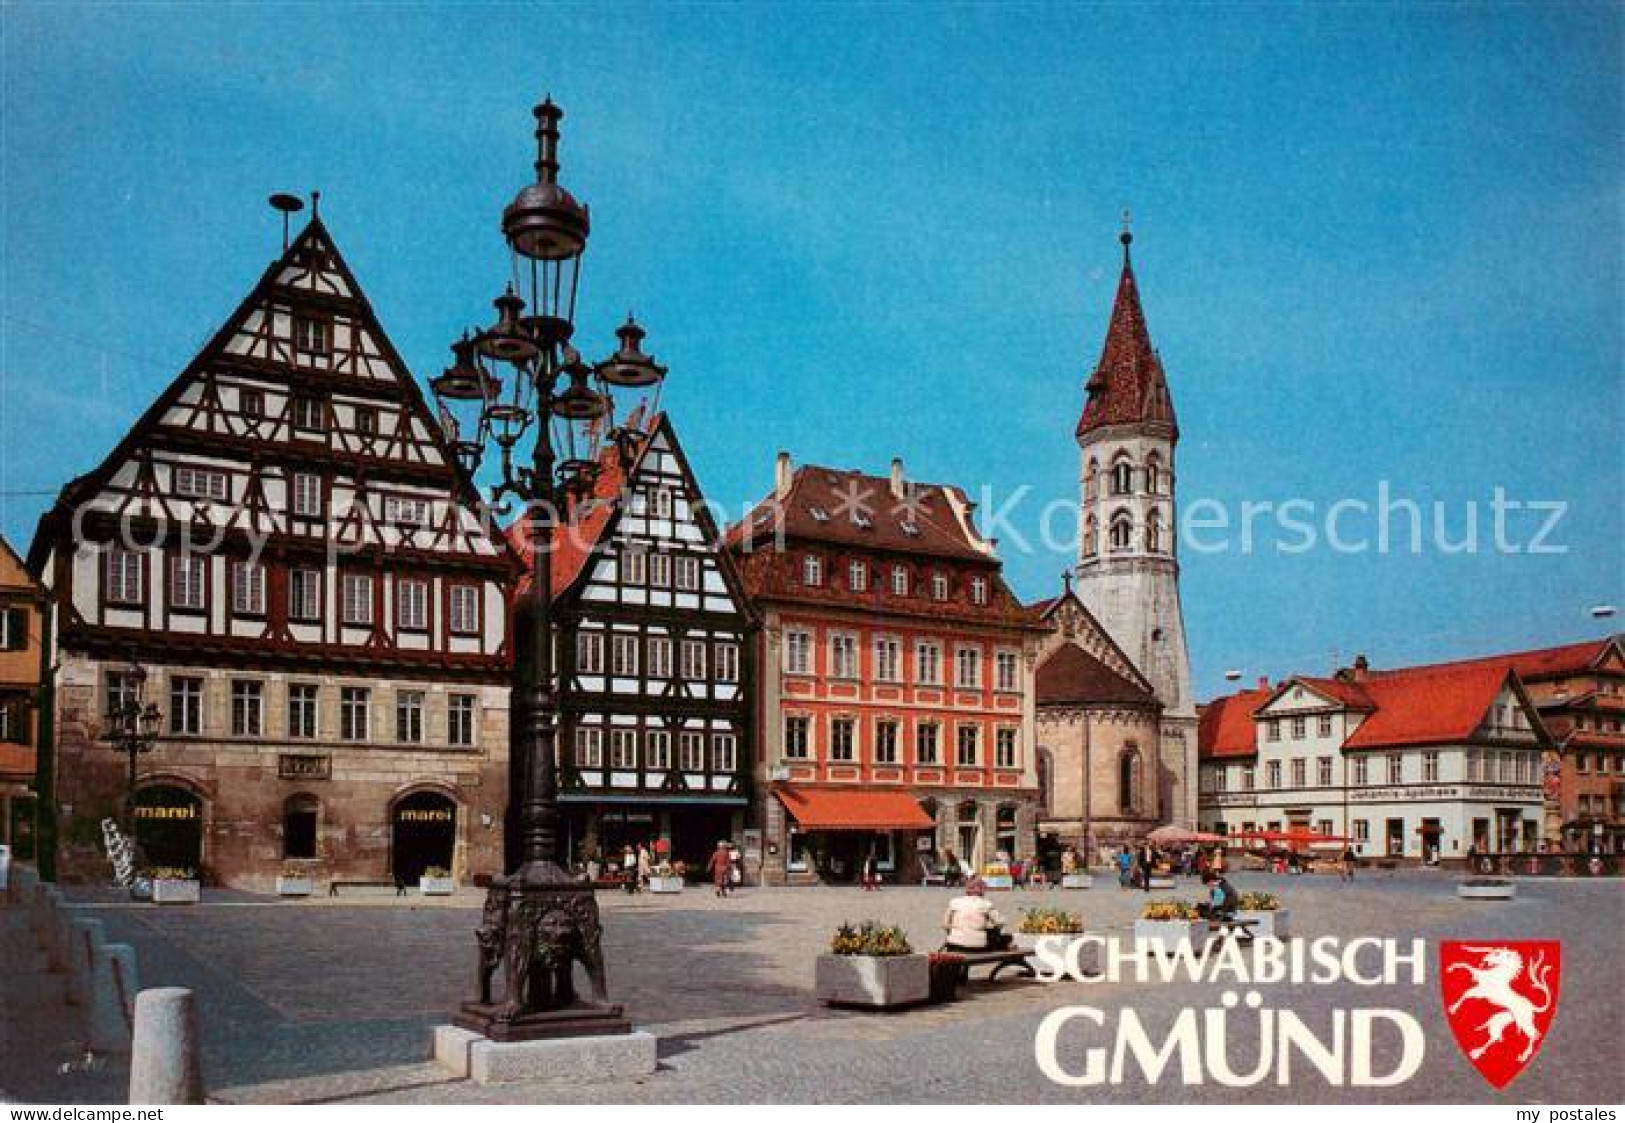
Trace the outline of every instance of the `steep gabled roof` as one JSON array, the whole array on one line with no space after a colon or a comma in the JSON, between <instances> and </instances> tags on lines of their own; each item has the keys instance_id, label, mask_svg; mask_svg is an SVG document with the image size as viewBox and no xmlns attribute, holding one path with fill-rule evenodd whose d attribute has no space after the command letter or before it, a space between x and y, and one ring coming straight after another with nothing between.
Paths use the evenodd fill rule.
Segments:
<instances>
[{"instance_id":1,"label":"steep gabled roof","mask_svg":"<svg viewBox=\"0 0 1625 1123\"><path fill-rule=\"evenodd\" d=\"M1035 701L1038 706L1052 705L1112 704L1160 708L1155 696L1138 684L1134 683L1076 644L1067 641L1037 667L1035 682Z\"/></svg>"},{"instance_id":2,"label":"steep gabled roof","mask_svg":"<svg viewBox=\"0 0 1625 1123\"><path fill-rule=\"evenodd\" d=\"M1217 698L1200 708L1198 727L1198 746L1200 759L1226 759L1256 756L1256 735L1253 714L1274 694L1271 689L1259 688Z\"/></svg>"},{"instance_id":3,"label":"steep gabled roof","mask_svg":"<svg viewBox=\"0 0 1625 1123\"><path fill-rule=\"evenodd\" d=\"M1503 688L1509 686L1522 693L1509 666L1488 662L1456 666L1414 668L1389 672L1361 683L1376 708L1345 741L1344 749L1372 748L1454 743L1468 739L1478 730Z\"/></svg>"},{"instance_id":4,"label":"steep gabled roof","mask_svg":"<svg viewBox=\"0 0 1625 1123\"><path fill-rule=\"evenodd\" d=\"M1296 684L1308 690L1350 709L1370 711L1375 708L1375 703L1359 682L1329 677L1295 675L1283 681L1272 691L1266 693L1266 700L1257 708L1261 710L1282 696Z\"/></svg>"},{"instance_id":5,"label":"steep gabled roof","mask_svg":"<svg viewBox=\"0 0 1625 1123\"><path fill-rule=\"evenodd\" d=\"M1151 340L1139 296L1128 247L1133 237L1125 231L1121 238L1124 248L1123 267L1100 360L1086 386L1087 398L1076 432L1080 436L1091 430L1122 424L1162 424L1177 438L1177 423L1164 372Z\"/></svg>"}]
</instances>

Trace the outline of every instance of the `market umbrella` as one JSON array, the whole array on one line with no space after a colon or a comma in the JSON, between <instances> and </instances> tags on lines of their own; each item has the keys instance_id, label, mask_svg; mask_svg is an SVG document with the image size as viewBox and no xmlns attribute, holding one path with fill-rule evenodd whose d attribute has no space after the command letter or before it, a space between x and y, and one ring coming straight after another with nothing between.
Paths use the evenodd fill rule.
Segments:
<instances>
[{"instance_id":1,"label":"market umbrella","mask_svg":"<svg viewBox=\"0 0 1625 1123\"><path fill-rule=\"evenodd\" d=\"M1148 841L1155 845L1174 845L1190 843L1221 843L1227 840L1224 836L1171 825L1156 828L1147 835Z\"/></svg>"}]
</instances>

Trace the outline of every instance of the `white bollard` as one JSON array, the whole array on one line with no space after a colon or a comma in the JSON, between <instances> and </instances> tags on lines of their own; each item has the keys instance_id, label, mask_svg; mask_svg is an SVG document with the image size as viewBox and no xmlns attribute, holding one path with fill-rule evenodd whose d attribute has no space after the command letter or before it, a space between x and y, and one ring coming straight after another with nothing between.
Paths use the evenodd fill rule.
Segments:
<instances>
[{"instance_id":1,"label":"white bollard","mask_svg":"<svg viewBox=\"0 0 1625 1123\"><path fill-rule=\"evenodd\" d=\"M91 997L89 1008L88 1046L92 1051L104 1053L127 1053L131 1047L134 999L138 989L135 969L136 961L135 948L126 944L105 944L99 948L91 979Z\"/></svg>"},{"instance_id":2,"label":"white bollard","mask_svg":"<svg viewBox=\"0 0 1625 1123\"><path fill-rule=\"evenodd\" d=\"M203 1092L192 990L184 988L165 987L141 991L136 997L128 1101L132 1105L173 1104L203 1104Z\"/></svg>"},{"instance_id":3,"label":"white bollard","mask_svg":"<svg viewBox=\"0 0 1625 1123\"><path fill-rule=\"evenodd\" d=\"M104 926L101 920L91 918L73 919L69 925L69 942L65 952L67 964L67 1001L69 1005L88 1005L91 997L90 989L91 977L98 952L105 943Z\"/></svg>"}]
</instances>

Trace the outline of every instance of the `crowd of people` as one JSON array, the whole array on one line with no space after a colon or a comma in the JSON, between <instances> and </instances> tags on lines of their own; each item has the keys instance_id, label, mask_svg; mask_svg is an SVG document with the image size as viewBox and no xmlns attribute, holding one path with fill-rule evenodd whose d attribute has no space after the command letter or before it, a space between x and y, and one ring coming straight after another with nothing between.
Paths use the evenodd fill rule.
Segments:
<instances>
[{"instance_id":1,"label":"crowd of people","mask_svg":"<svg viewBox=\"0 0 1625 1123\"><path fill-rule=\"evenodd\" d=\"M598 854L579 865L579 874L594 883L610 880L617 884L629 895L647 891L654 876L685 876L688 868L685 862L668 862L670 847L666 839L624 845L619 853ZM718 897L727 897L744 882L743 854L731 840L719 840L706 864L705 871Z\"/></svg>"}]
</instances>

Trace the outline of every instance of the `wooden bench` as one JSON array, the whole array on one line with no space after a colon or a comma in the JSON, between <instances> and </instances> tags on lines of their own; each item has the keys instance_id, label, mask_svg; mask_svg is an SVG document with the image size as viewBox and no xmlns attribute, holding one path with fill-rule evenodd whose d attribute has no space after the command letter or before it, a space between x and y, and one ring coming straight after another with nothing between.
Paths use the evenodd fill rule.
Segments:
<instances>
[{"instance_id":1,"label":"wooden bench","mask_svg":"<svg viewBox=\"0 0 1625 1123\"><path fill-rule=\"evenodd\" d=\"M987 976L988 981L995 981L1000 973L1009 968L1016 968L1023 977L1033 977L1037 972L1029 961L1032 952L1013 947L999 950L977 951L965 951L943 946L942 953L961 956L964 961L960 968L960 984L968 983L972 968L986 966L993 967Z\"/></svg>"},{"instance_id":2,"label":"wooden bench","mask_svg":"<svg viewBox=\"0 0 1625 1123\"><path fill-rule=\"evenodd\" d=\"M340 888L394 888L396 896L406 896L406 886L405 882L378 880L334 880L329 883L328 897L336 897Z\"/></svg>"},{"instance_id":3,"label":"wooden bench","mask_svg":"<svg viewBox=\"0 0 1625 1123\"><path fill-rule=\"evenodd\" d=\"M1209 919L1209 932L1217 931L1226 936L1232 936L1240 942L1252 942L1256 937L1254 929L1258 921L1253 919L1227 918Z\"/></svg>"}]
</instances>

